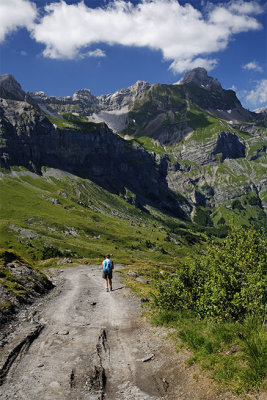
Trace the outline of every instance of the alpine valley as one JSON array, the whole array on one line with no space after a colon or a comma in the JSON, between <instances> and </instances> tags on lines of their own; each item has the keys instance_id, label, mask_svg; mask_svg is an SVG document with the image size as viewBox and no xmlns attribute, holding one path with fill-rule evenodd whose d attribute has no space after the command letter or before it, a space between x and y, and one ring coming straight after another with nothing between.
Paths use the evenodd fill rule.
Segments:
<instances>
[{"instance_id":1,"label":"alpine valley","mask_svg":"<svg viewBox=\"0 0 267 400\"><path fill-rule=\"evenodd\" d=\"M264 111L251 112L243 108L234 91L223 89L217 79L208 76L204 68L196 68L186 74L180 81L173 85L155 84L139 81L130 87L111 94L96 97L87 89L78 90L72 97L48 97L43 91L26 93L12 76L7 74L0 78L1 247L14 249L35 260L68 255L77 257L100 258L107 248L122 262L129 259L168 262L187 253L188 246L204 240L205 235L224 237L231 225L263 227L266 221L266 183L265 178L267 117Z\"/></svg>"}]
</instances>

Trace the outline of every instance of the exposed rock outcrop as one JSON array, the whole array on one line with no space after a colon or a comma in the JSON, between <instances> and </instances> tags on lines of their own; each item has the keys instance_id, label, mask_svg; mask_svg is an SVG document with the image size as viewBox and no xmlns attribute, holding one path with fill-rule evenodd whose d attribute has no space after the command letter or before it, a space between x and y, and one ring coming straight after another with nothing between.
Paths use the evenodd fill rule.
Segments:
<instances>
[{"instance_id":1,"label":"exposed rock outcrop","mask_svg":"<svg viewBox=\"0 0 267 400\"><path fill-rule=\"evenodd\" d=\"M233 134L229 132L221 132L219 136L218 137L215 147L212 153L214 155L218 154L222 154L222 161L227 158L231 159L232 158L236 158L245 157L245 144L241 143L237 135Z\"/></svg>"},{"instance_id":2,"label":"exposed rock outcrop","mask_svg":"<svg viewBox=\"0 0 267 400\"><path fill-rule=\"evenodd\" d=\"M179 141L193 129L186 115L186 110L190 101L205 110L214 114L232 124L256 121L262 119L262 114L253 113L243 108L234 91L230 90L224 90L218 80L207 75L207 71L203 68L196 68L187 73L176 85L149 84L148 82L138 81L130 87L121 89L111 94L105 94L97 97L92 94L89 89L82 89L75 92L73 96L62 97L46 96L44 92L30 92L30 96L44 111L52 116L56 113L71 112L82 113L87 116L89 121L96 122L104 122L115 132L134 129L137 131L145 126L145 133L165 145L172 144ZM136 121L140 108L145 112L142 119Z\"/></svg>"},{"instance_id":3,"label":"exposed rock outcrop","mask_svg":"<svg viewBox=\"0 0 267 400\"><path fill-rule=\"evenodd\" d=\"M258 108L253 111L256 113L260 113L267 114L267 106L259 108Z\"/></svg>"},{"instance_id":4,"label":"exposed rock outcrop","mask_svg":"<svg viewBox=\"0 0 267 400\"><path fill-rule=\"evenodd\" d=\"M85 107L92 107L98 104L98 102L97 97L93 95L89 89L80 89L73 94L73 96L60 97L50 96L50 97L46 95L43 91L31 92L29 94L33 100L34 99L38 104L56 104L60 105L75 104L79 103Z\"/></svg>"},{"instance_id":5,"label":"exposed rock outcrop","mask_svg":"<svg viewBox=\"0 0 267 400\"><path fill-rule=\"evenodd\" d=\"M267 146L265 145L264 144L261 148L256 150L253 154L253 155L248 158L251 161L255 160L265 155L266 153Z\"/></svg>"},{"instance_id":6,"label":"exposed rock outcrop","mask_svg":"<svg viewBox=\"0 0 267 400\"><path fill-rule=\"evenodd\" d=\"M196 84L198 86L210 91L221 91L223 90L219 81L216 79L207 75L207 71L203 68L199 67L187 72L181 80L176 83L176 84L181 85L192 83Z\"/></svg>"},{"instance_id":7,"label":"exposed rock outcrop","mask_svg":"<svg viewBox=\"0 0 267 400\"><path fill-rule=\"evenodd\" d=\"M135 84L127 88L122 89L112 94L103 95L98 97L99 102L101 107L105 110L117 110L126 107L128 108L133 102L141 98L142 98L144 92L145 92L152 86L148 82L142 81L137 81Z\"/></svg>"},{"instance_id":8,"label":"exposed rock outcrop","mask_svg":"<svg viewBox=\"0 0 267 400\"><path fill-rule=\"evenodd\" d=\"M54 287L51 281L42 273L36 269L33 268L28 262L9 250L2 250L0 253L0 275L1 279L0 286L0 323L3 323L10 319L13 314L17 312L22 304L30 303L37 297L45 293Z\"/></svg>"},{"instance_id":9,"label":"exposed rock outcrop","mask_svg":"<svg viewBox=\"0 0 267 400\"><path fill-rule=\"evenodd\" d=\"M77 91L76 91L72 97L72 100L75 101L81 102L83 104L87 106L90 106L97 105L99 101L98 100L90 91L89 89L81 89Z\"/></svg>"},{"instance_id":10,"label":"exposed rock outcrop","mask_svg":"<svg viewBox=\"0 0 267 400\"><path fill-rule=\"evenodd\" d=\"M22 89L20 84L16 81L12 75L8 74L5 74L0 76L0 97L12 99L17 100L24 100L26 95L24 91Z\"/></svg>"}]
</instances>

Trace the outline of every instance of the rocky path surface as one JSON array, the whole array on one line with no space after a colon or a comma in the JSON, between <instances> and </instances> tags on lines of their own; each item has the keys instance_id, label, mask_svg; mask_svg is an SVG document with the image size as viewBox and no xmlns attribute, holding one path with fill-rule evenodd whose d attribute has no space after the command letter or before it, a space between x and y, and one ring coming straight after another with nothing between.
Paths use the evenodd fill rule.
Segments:
<instances>
[{"instance_id":1,"label":"rocky path surface","mask_svg":"<svg viewBox=\"0 0 267 400\"><path fill-rule=\"evenodd\" d=\"M173 346L169 341L163 339L163 330L150 327L140 316L140 304L120 282L120 278L115 274L112 293L105 291L99 266L79 266L64 269L54 278L57 286L46 300L14 326L13 333L1 337L1 344L0 397L4 400L86 400L154 400L231 399L226 394L216 395L205 380L197 382L192 371L187 370L184 363L186 357L185 353L175 353Z\"/></svg>"}]
</instances>

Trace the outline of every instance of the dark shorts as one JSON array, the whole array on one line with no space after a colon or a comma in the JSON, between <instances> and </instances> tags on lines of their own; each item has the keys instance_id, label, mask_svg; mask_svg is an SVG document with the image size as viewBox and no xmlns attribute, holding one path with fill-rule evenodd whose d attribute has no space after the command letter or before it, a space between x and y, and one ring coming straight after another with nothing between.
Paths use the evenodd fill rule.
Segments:
<instances>
[{"instance_id":1,"label":"dark shorts","mask_svg":"<svg viewBox=\"0 0 267 400\"><path fill-rule=\"evenodd\" d=\"M102 272L102 277L105 279L112 279L112 272L108 273L106 273Z\"/></svg>"}]
</instances>

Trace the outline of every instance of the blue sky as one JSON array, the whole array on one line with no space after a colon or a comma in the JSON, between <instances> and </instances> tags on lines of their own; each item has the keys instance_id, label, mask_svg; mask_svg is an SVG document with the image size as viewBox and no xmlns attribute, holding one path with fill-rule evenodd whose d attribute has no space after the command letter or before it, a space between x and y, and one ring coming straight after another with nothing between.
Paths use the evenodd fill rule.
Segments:
<instances>
[{"instance_id":1,"label":"blue sky","mask_svg":"<svg viewBox=\"0 0 267 400\"><path fill-rule=\"evenodd\" d=\"M233 88L244 106L250 109L267 106L267 77L266 2L237 0L208 2L203 0L180 1L172 0L147 0L126 2L122 0L86 0L82 1L72 0L59 1L41 0L0 0L0 74L11 73L20 83L25 91L43 90L48 95L62 96L71 95L80 88L88 88L96 95L113 92L121 88L130 86L138 80L171 84L178 81L186 71L198 66L205 67L211 76L218 78L224 88Z\"/></svg>"}]
</instances>

